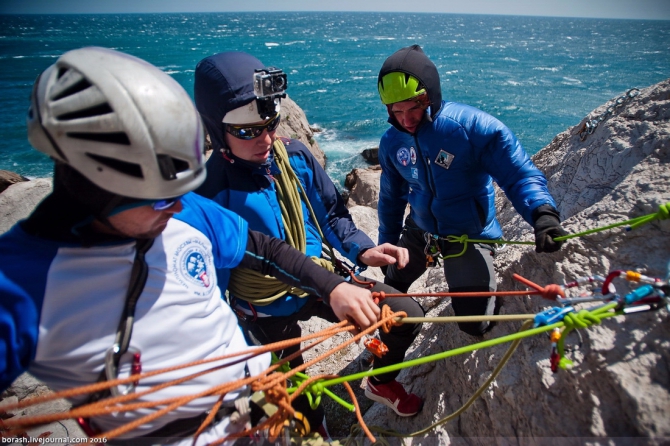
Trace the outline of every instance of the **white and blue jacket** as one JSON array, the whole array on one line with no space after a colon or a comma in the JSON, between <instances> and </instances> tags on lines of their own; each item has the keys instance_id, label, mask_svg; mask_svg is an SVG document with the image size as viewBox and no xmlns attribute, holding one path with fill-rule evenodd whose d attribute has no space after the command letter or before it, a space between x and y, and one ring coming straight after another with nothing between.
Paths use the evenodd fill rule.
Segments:
<instances>
[{"instance_id":1,"label":"white and blue jacket","mask_svg":"<svg viewBox=\"0 0 670 446\"><path fill-rule=\"evenodd\" d=\"M28 370L55 391L95 383L104 367L105 355L113 344L124 305L135 254L135 240L125 239L86 247L76 243L37 237L26 232L20 222L0 238L0 388L5 389L23 371ZM320 295L327 295L343 279L333 274L317 277L323 270L306 257L282 242L248 230L247 222L237 215L192 192L182 198L183 210L172 218L146 254L148 279L137 303L130 347L140 352L143 372L230 354L248 348L234 314L221 295L227 283L218 283L215 270L245 266L300 285L299 277L315 276L300 284ZM216 371L142 397L141 401L152 401L194 394L220 384L244 377L246 366L253 376L269 366L269 357L264 355ZM175 419L196 416L211 408L216 398L199 398L129 433L130 437L150 432ZM104 432L148 414L156 409L143 409L97 417L92 421ZM152 386L210 367L206 365L141 379L135 392L141 392ZM226 419L200 440L206 443L230 434ZM126 357L120 364L119 377L129 376L130 362ZM225 395L226 402L236 398L238 390ZM284 271L277 264L288 265ZM74 399L75 404L86 400Z\"/></svg>"}]
</instances>

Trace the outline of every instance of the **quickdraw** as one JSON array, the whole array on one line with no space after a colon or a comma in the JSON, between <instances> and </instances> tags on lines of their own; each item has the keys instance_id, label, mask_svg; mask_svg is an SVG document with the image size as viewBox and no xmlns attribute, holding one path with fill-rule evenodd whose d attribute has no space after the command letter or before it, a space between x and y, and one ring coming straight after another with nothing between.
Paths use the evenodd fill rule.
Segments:
<instances>
[{"instance_id":1,"label":"quickdraw","mask_svg":"<svg viewBox=\"0 0 670 446\"><path fill-rule=\"evenodd\" d=\"M652 311L661 308L664 303L670 312L670 287L667 280L663 280L646 276L634 271L615 270L609 273L606 278L597 275L579 278L562 286L562 290L584 286L592 286L592 290L581 294L576 298L542 295L558 303L561 307L554 307L537 314L534 319L534 327L546 326L559 322L567 322L562 332L559 328L554 328L550 337L551 342L550 365L552 372L557 372L559 367L563 369L572 368L573 362L564 356L564 341L567 334L574 329L575 324L580 325L584 323L575 314L575 309L572 305L579 303L600 301L606 304L589 310L592 312L605 308L612 309L619 314L627 314L645 311ZM623 296L618 295L611 281L619 278L642 285ZM588 310L582 310L581 317L586 316ZM603 285L598 288L599 283Z\"/></svg>"}]
</instances>

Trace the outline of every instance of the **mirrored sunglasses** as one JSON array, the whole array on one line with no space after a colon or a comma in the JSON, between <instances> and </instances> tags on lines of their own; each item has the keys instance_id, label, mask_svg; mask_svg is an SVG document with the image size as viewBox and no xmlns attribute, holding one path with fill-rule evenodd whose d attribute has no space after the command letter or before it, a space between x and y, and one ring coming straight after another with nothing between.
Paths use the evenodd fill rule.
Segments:
<instances>
[{"instance_id":1,"label":"mirrored sunglasses","mask_svg":"<svg viewBox=\"0 0 670 446\"><path fill-rule=\"evenodd\" d=\"M268 132L276 130L280 122L280 114L278 114L269 121L260 125L238 126L230 124L226 124L226 131L236 138L244 140L250 140L259 137L266 128Z\"/></svg>"},{"instance_id":2,"label":"mirrored sunglasses","mask_svg":"<svg viewBox=\"0 0 670 446\"><path fill-rule=\"evenodd\" d=\"M158 211L162 211L170 208L176 204L182 197L183 196L177 196L179 197L175 197L167 199L156 201L152 203L152 206L153 210Z\"/></svg>"}]
</instances>

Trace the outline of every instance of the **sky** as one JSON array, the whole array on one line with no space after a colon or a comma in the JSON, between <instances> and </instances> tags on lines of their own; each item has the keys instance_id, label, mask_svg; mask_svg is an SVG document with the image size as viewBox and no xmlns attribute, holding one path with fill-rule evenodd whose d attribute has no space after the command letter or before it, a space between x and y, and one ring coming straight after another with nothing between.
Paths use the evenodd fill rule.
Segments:
<instances>
[{"instance_id":1,"label":"sky","mask_svg":"<svg viewBox=\"0 0 670 446\"><path fill-rule=\"evenodd\" d=\"M325 11L358 11L487 14L606 18L670 20L670 0L255 0L244 2L237 0L114 0L110 1L96 0L0 0L0 14L108 13L200 12Z\"/></svg>"}]
</instances>

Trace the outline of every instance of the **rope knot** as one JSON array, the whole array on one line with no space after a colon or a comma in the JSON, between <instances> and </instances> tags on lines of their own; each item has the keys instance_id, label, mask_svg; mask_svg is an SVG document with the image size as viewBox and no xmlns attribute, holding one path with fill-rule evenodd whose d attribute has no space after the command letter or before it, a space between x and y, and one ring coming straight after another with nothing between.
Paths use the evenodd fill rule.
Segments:
<instances>
[{"instance_id":1,"label":"rope knot","mask_svg":"<svg viewBox=\"0 0 670 446\"><path fill-rule=\"evenodd\" d=\"M381 312L381 320L385 320L381 327L385 333L389 333L393 326L399 326L403 323L394 319L397 317L402 318L407 317L407 312L402 312L393 313L388 305L383 305Z\"/></svg>"},{"instance_id":2,"label":"rope knot","mask_svg":"<svg viewBox=\"0 0 670 446\"><path fill-rule=\"evenodd\" d=\"M462 234L464 235L458 236L450 235L446 237L446 240L450 242L454 242L463 243L463 244L467 243L469 239L467 234Z\"/></svg>"},{"instance_id":3,"label":"rope knot","mask_svg":"<svg viewBox=\"0 0 670 446\"><path fill-rule=\"evenodd\" d=\"M542 288L539 289L543 298L549 300L556 300L560 297L565 298L565 293L564 289L560 285L554 284L550 284Z\"/></svg>"},{"instance_id":4,"label":"rope knot","mask_svg":"<svg viewBox=\"0 0 670 446\"><path fill-rule=\"evenodd\" d=\"M386 297L386 295L384 291L379 291L381 292L372 292L372 297L375 303L375 304L379 305Z\"/></svg>"},{"instance_id":5,"label":"rope knot","mask_svg":"<svg viewBox=\"0 0 670 446\"><path fill-rule=\"evenodd\" d=\"M657 214L659 220L665 220L670 218L670 203L666 203L659 206L659 210Z\"/></svg>"},{"instance_id":6,"label":"rope knot","mask_svg":"<svg viewBox=\"0 0 670 446\"><path fill-rule=\"evenodd\" d=\"M584 328L601 323L601 319L594 315L589 311L584 309L576 313L572 312L565 315L563 321L565 325L566 329L571 330L575 328Z\"/></svg>"}]
</instances>

